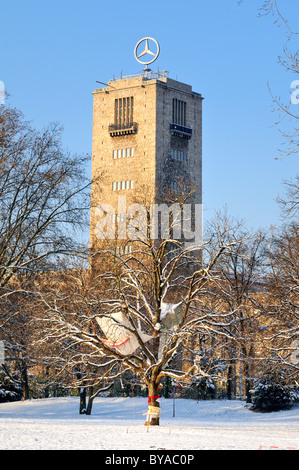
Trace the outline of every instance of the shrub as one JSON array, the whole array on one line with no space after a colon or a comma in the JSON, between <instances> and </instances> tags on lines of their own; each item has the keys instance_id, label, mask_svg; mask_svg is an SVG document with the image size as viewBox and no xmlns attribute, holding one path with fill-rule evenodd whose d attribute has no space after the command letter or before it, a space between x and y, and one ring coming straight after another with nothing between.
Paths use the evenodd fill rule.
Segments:
<instances>
[{"instance_id":1,"label":"shrub","mask_svg":"<svg viewBox=\"0 0 299 470\"><path fill-rule=\"evenodd\" d=\"M279 383L272 376L267 376L262 379L252 391L252 403L250 409L254 411L263 412L270 412L284 410L289 409L295 404L296 400L295 394L292 388L283 382Z\"/></svg>"}]
</instances>

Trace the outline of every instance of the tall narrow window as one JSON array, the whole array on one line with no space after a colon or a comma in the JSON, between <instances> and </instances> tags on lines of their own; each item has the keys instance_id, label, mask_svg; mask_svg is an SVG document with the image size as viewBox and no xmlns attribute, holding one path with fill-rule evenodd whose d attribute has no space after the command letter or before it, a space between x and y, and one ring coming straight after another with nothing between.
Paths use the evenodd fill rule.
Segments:
<instances>
[{"instance_id":1,"label":"tall narrow window","mask_svg":"<svg viewBox=\"0 0 299 470\"><path fill-rule=\"evenodd\" d=\"M173 113L172 111L173 119L173 123L178 124L184 126L186 126L186 102L174 98L173 101Z\"/></svg>"},{"instance_id":2,"label":"tall narrow window","mask_svg":"<svg viewBox=\"0 0 299 470\"><path fill-rule=\"evenodd\" d=\"M126 104L127 106L126 98L123 98L123 110L122 121L123 125L126 125L127 123L127 118L126 120L127 114L127 108Z\"/></svg>"},{"instance_id":3,"label":"tall narrow window","mask_svg":"<svg viewBox=\"0 0 299 470\"><path fill-rule=\"evenodd\" d=\"M123 102L121 98L119 101L119 124L122 125L123 123Z\"/></svg>"},{"instance_id":4,"label":"tall narrow window","mask_svg":"<svg viewBox=\"0 0 299 470\"><path fill-rule=\"evenodd\" d=\"M170 152L171 158L182 162L187 162L188 160L188 156L187 152L185 152L178 150L174 149L171 149Z\"/></svg>"},{"instance_id":5,"label":"tall narrow window","mask_svg":"<svg viewBox=\"0 0 299 470\"><path fill-rule=\"evenodd\" d=\"M119 101L117 98L115 101L115 125L118 125L119 123Z\"/></svg>"},{"instance_id":6,"label":"tall narrow window","mask_svg":"<svg viewBox=\"0 0 299 470\"><path fill-rule=\"evenodd\" d=\"M127 99L127 111L126 120L128 125L130 124L130 120L131 110L130 111L131 105L130 107L131 101L129 97Z\"/></svg>"},{"instance_id":7,"label":"tall narrow window","mask_svg":"<svg viewBox=\"0 0 299 470\"><path fill-rule=\"evenodd\" d=\"M122 128L129 127L132 125L133 121L133 97L127 97L125 98L119 98L115 100L115 125Z\"/></svg>"},{"instance_id":8,"label":"tall narrow window","mask_svg":"<svg viewBox=\"0 0 299 470\"><path fill-rule=\"evenodd\" d=\"M177 99L173 99L173 119L172 119L174 123L176 123L177 115Z\"/></svg>"},{"instance_id":9,"label":"tall narrow window","mask_svg":"<svg viewBox=\"0 0 299 470\"><path fill-rule=\"evenodd\" d=\"M130 122L133 123L133 97L130 97L131 104L130 105Z\"/></svg>"}]
</instances>

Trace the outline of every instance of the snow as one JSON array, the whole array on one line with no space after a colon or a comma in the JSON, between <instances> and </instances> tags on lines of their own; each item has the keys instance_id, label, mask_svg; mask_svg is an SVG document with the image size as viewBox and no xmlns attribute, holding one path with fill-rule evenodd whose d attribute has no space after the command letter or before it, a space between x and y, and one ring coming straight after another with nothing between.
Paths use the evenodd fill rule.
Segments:
<instances>
[{"instance_id":1,"label":"snow","mask_svg":"<svg viewBox=\"0 0 299 470\"><path fill-rule=\"evenodd\" d=\"M254 413L247 408L245 402L220 400L210 401L198 401L179 399L160 399L162 413L159 427L144 427L145 418L143 414L147 409L147 399L138 397L134 398L96 398L91 416L79 415L79 397L64 397L0 404L0 450L149 450L154 451L159 449L172 450L268 450L275 447L280 449L299 448L299 406L290 410L271 413ZM175 405L175 415L173 418L173 405Z\"/></svg>"}]
</instances>

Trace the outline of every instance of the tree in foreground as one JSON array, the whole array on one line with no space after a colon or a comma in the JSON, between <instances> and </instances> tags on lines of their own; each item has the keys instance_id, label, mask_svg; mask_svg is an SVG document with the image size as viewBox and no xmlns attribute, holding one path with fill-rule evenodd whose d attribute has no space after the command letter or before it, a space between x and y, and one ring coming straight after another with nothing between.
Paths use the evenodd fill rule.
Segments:
<instances>
[{"instance_id":1,"label":"tree in foreground","mask_svg":"<svg viewBox=\"0 0 299 470\"><path fill-rule=\"evenodd\" d=\"M217 232L217 244L208 241L199 245L187 245L169 235L158 240L140 236L140 225L137 232L123 243L123 247L113 241L104 241L94 254L95 260L93 269L86 271L83 278L75 269L66 278L65 289L48 286L46 291L40 288L38 293L40 300L39 310L43 310L43 336L46 341L57 341L69 348L84 347L86 363L97 365L98 378L114 379L126 371L131 371L141 379L148 389L150 424L159 425L160 408L158 400L163 382L170 378L183 382L198 378L207 378L213 376L214 370L206 367L206 358L202 356L201 343L209 343L212 350L220 342L219 338L230 336L227 332L231 319L231 314L216 312L207 307L205 300L209 288L215 281L213 271L221 256L235 244L237 240L226 242L226 232L234 229L226 227L223 233ZM133 247L129 252L125 249L128 243ZM77 359L73 353L73 364Z\"/></svg>"}]
</instances>

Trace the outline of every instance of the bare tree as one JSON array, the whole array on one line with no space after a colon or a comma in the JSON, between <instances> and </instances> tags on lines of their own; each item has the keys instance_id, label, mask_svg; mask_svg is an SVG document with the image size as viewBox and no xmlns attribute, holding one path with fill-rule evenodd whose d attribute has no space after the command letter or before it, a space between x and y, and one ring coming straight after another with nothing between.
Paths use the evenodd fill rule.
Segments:
<instances>
[{"instance_id":1,"label":"bare tree","mask_svg":"<svg viewBox=\"0 0 299 470\"><path fill-rule=\"evenodd\" d=\"M282 146L279 150L281 156L278 159L297 154L299 150L299 129L298 125L299 115L298 109L299 99L298 100L299 93L298 89L299 83L299 50L292 47L291 42L294 36L298 34L290 25L290 21L285 16L282 12L282 3L278 0L263 0L258 12L258 17L268 16L272 16L275 25L283 29L286 35L286 40L284 45L282 54L278 56L278 61L285 71L290 74L290 100L286 103L272 91L268 82L269 91L273 101L273 110L278 115L275 124L282 136ZM244 3L244 0L239 0L238 4Z\"/></svg>"},{"instance_id":2,"label":"bare tree","mask_svg":"<svg viewBox=\"0 0 299 470\"><path fill-rule=\"evenodd\" d=\"M34 362L28 360L32 336L32 324L30 320L30 294L34 279L34 274L59 269L62 259L78 248L75 239L76 230L82 231L86 229L89 212L89 191L90 181L86 174L86 164L88 156L72 156L62 148L62 128L56 124L51 124L43 131L36 131L25 120L21 112L8 106L0 106L0 310L0 339L6 341L6 373L9 374L8 364L18 364L20 373L24 399L28 397L28 385L27 372Z\"/></svg>"},{"instance_id":3,"label":"bare tree","mask_svg":"<svg viewBox=\"0 0 299 470\"><path fill-rule=\"evenodd\" d=\"M89 272L90 280L83 289L82 279L77 285L77 289L69 299L68 294L57 289L51 289L39 294L48 328L43 328L44 338L59 338L60 342L72 343L89 348L88 361L92 363L92 355L104 359L97 369L98 377L114 378L124 371L129 370L136 374L148 388L150 424L159 425L159 398L162 380L171 377L179 381L190 380L191 377L208 377L209 373L205 368L205 360L201 361L198 343L193 340L192 359L183 366L180 353L185 347L190 351L191 340L199 335L211 338L219 333L223 338L227 335L224 326L230 322L230 314L215 312L205 307L204 296L211 282L211 274L215 265L224 252L232 247L237 241L226 243L225 239L226 231L232 228L226 227L223 233L218 233L218 246L207 241L200 246L194 245L185 246L183 242L170 236L172 230L166 236L154 240L149 237L132 236L124 242L124 248L128 242L134 248L129 252L121 251L119 244L115 241L103 240L101 245L94 254L95 260L93 270ZM137 224L139 236L141 226Z\"/></svg>"},{"instance_id":4,"label":"bare tree","mask_svg":"<svg viewBox=\"0 0 299 470\"><path fill-rule=\"evenodd\" d=\"M251 397L252 378L254 369L257 334L259 323L259 312L263 312L263 304L259 298L259 293L264 290L264 272L266 261L264 250L265 233L261 232L250 233L242 221L235 220L227 215L227 210L217 212L216 216L210 223L208 228L209 232L223 232L225 227L235 227L234 232L227 231L226 243L233 243L231 249L224 254L216 267L218 276L214 276L216 288L213 294L221 300L220 307L231 315L231 322L229 326L230 337L223 345L226 352L227 362L227 395L229 399L236 390L236 367L237 363L241 364L244 379L246 400L250 403Z\"/></svg>"},{"instance_id":5,"label":"bare tree","mask_svg":"<svg viewBox=\"0 0 299 470\"><path fill-rule=\"evenodd\" d=\"M62 147L62 128L56 124L50 124L48 128L40 132L33 129L25 122L21 112L9 107L0 106L0 209L0 288L5 287L14 274L19 271L25 273L31 270L43 269L43 262L47 262L48 267L54 255L66 253L74 245L71 233L75 227L86 228L86 216L89 205L88 190L90 182L85 173L86 156L71 156Z\"/></svg>"},{"instance_id":6,"label":"bare tree","mask_svg":"<svg viewBox=\"0 0 299 470\"><path fill-rule=\"evenodd\" d=\"M288 225L282 228L279 233L273 232L269 238L269 247L268 251L270 270L268 278L268 287L271 303L269 301L268 314L272 322L272 336L268 335L268 348L273 364L287 365L290 371L289 375L294 377L298 380L298 360L297 360L299 345L299 265L298 253L299 241L298 224L292 222Z\"/></svg>"},{"instance_id":7,"label":"bare tree","mask_svg":"<svg viewBox=\"0 0 299 470\"><path fill-rule=\"evenodd\" d=\"M299 210L299 173L295 178L284 182L285 192L285 196L278 196L277 200L281 208L281 213L284 218L289 220L293 218L298 220Z\"/></svg>"}]
</instances>

